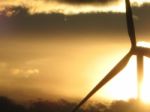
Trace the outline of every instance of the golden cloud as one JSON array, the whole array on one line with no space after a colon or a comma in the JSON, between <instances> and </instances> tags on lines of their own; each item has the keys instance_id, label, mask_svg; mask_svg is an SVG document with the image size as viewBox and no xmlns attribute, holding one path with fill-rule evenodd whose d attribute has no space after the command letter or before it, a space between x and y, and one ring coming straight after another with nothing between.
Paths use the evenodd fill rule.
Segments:
<instances>
[{"instance_id":1,"label":"golden cloud","mask_svg":"<svg viewBox=\"0 0 150 112\"><path fill-rule=\"evenodd\" d=\"M27 78L31 77L32 76L37 76L35 75L39 74L39 69L34 68L32 69L25 69L17 68L14 68L10 69L11 74L15 76L21 76Z\"/></svg>"},{"instance_id":2,"label":"golden cloud","mask_svg":"<svg viewBox=\"0 0 150 112\"><path fill-rule=\"evenodd\" d=\"M125 10L125 5L124 0L87 0L86 2L82 2L86 0L30 0L30 2L26 0L1 0L0 5L0 11L2 11L9 7L23 7L27 8L30 14L44 13L47 14L58 13L67 15L71 15L83 13L92 13L109 12L124 12ZM132 0L132 3L137 6L140 6L144 4L145 3L150 3L150 0ZM10 12L9 13L10 15Z\"/></svg>"}]
</instances>

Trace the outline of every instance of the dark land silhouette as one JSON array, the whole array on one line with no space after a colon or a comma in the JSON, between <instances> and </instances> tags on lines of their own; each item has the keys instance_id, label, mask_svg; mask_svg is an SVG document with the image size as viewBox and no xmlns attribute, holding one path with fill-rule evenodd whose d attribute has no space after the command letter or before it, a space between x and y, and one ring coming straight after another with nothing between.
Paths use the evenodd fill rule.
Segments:
<instances>
[{"instance_id":1,"label":"dark land silhouette","mask_svg":"<svg viewBox=\"0 0 150 112\"><path fill-rule=\"evenodd\" d=\"M77 103L65 100L60 100L56 102L55 101L41 100L37 99L36 101L31 101L27 103L23 104L24 103L18 103L13 100L9 98L4 96L0 96L0 112L71 112L73 108L77 105ZM134 100L132 99L127 102L125 101L114 101L109 105L105 105L101 103L89 103L89 104L85 106L87 107L81 108L77 111L79 112L148 112L150 111L150 107L147 105L141 104L141 105Z\"/></svg>"}]
</instances>

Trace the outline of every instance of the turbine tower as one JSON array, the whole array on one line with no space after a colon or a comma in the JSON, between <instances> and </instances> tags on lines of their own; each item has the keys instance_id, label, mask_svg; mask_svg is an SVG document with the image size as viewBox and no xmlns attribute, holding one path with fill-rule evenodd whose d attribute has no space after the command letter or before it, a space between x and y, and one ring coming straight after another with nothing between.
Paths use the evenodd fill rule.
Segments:
<instances>
[{"instance_id":1,"label":"turbine tower","mask_svg":"<svg viewBox=\"0 0 150 112\"><path fill-rule=\"evenodd\" d=\"M132 14L132 10L130 5L130 1L129 0L125 0L126 8L126 19L128 32L131 44L131 47L129 51L118 63L97 85L88 93L86 97L82 100L81 101L73 110L72 112L76 112L80 107L82 105L94 94L100 89L109 81L121 71L127 64L129 60L132 55L136 55L137 59L137 89L138 87L137 94L137 99L140 100L141 86L143 79L143 58L144 56L149 57L150 57L150 48L142 47L136 45L136 40L134 24Z\"/></svg>"}]
</instances>

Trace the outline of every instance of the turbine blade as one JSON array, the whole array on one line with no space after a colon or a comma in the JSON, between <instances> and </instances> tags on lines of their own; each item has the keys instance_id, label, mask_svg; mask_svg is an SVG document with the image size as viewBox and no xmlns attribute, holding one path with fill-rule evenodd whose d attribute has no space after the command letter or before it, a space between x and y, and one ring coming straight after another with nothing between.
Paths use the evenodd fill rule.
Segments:
<instances>
[{"instance_id":1,"label":"turbine blade","mask_svg":"<svg viewBox=\"0 0 150 112\"><path fill-rule=\"evenodd\" d=\"M112 69L99 83L93 88L91 92L89 92L89 94L76 106L72 112L76 112L79 108L81 105L82 105L94 94L102 87L110 80L115 76L125 67L129 60L132 54L132 52L128 52L130 53L126 54L126 56Z\"/></svg>"},{"instance_id":2,"label":"turbine blade","mask_svg":"<svg viewBox=\"0 0 150 112\"><path fill-rule=\"evenodd\" d=\"M144 64L143 60L144 61L143 55L139 55L141 54L137 55L137 86L138 90L137 93L138 93L137 97L139 101L141 100L141 96L142 86L144 76L143 72L144 72L143 64Z\"/></svg>"},{"instance_id":3,"label":"turbine blade","mask_svg":"<svg viewBox=\"0 0 150 112\"><path fill-rule=\"evenodd\" d=\"M128 32L130 39L132 47L135 47L136 46L136 42L135 31L133 19L132 14L132 10L130 5L130 1L129 0L125 0L126 2L126 14L127 26Z\"/></svg>"}]
</instances>

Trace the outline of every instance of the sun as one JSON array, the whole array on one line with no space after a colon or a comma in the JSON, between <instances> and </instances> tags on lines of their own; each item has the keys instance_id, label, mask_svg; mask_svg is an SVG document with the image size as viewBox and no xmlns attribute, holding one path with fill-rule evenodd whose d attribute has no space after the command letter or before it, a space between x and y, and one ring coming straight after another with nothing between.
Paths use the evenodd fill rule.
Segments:
<instances>
[{"instance_id":1,"label":"sun","mask_svg":"<svg viewBox=\"0 0 150 112\"><path fill-rule=\"evenodd\" d=\"M113 100L128 100L132 98L135 99L137 98L137 66L136 55L132 56L127 65L122 71L107 84L105 88L103 93L105 96L106 97ZM150 58L146 57L144 57L144 77L141 91L141 95L140 97L142 102L150 104L150 87L149 89L150 81ZM146 47L150 47L150 43L140 42L136 45Z\"/></svg>"},{"instance_id":2,"label":"sun","mask_svg":"<svg viewBox=\"0 0 150 112\"><path fill-rule=\"evenodd\" d=\"M136 70L136 56L132 56L129 62L125 68L118 74L107 84L105 89L104 90L105 92L103 93L107 96L106 97L112 100L130 100L128 99L134 98L134 100L137 96L137 85L136 87L137 83Z\"/></svg>"}]
</instances>

